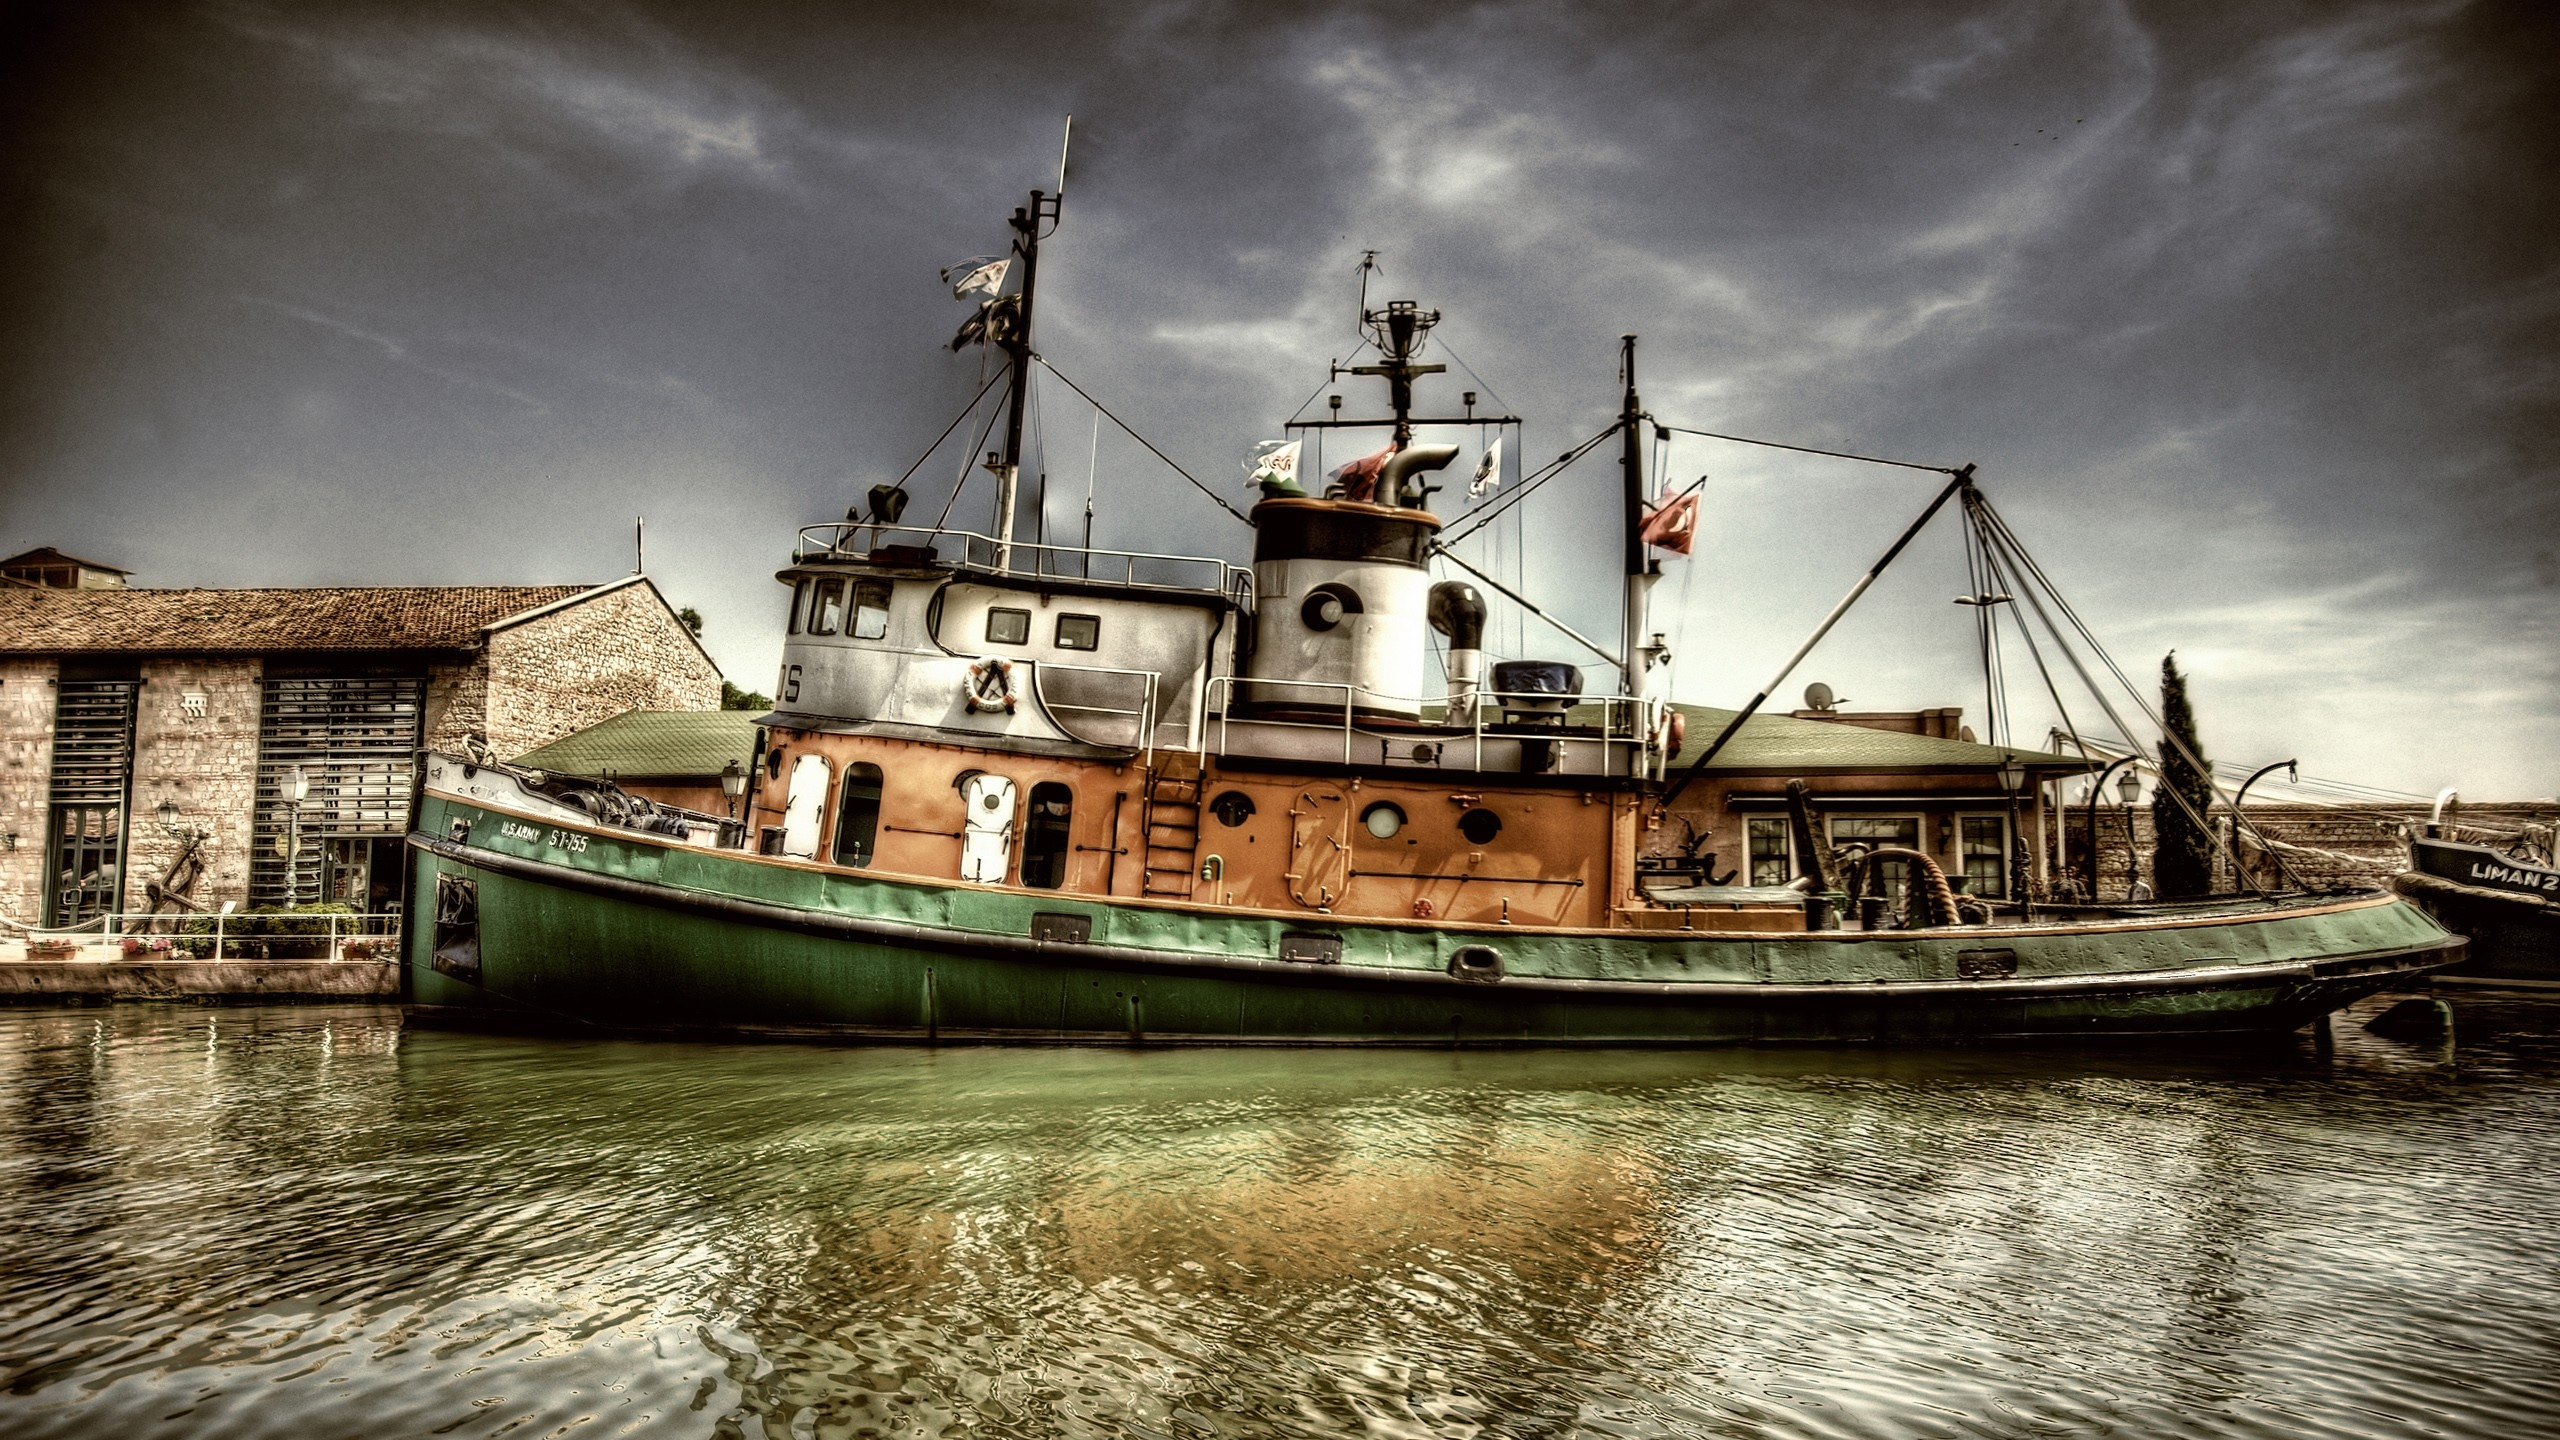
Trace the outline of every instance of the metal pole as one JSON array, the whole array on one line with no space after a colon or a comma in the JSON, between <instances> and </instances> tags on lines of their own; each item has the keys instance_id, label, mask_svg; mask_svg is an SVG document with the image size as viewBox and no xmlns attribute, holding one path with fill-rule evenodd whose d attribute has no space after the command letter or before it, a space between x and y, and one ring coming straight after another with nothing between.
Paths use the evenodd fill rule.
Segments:
<instances>
[{"instance_id":1,"label":"metal pole","mask_svg":"<svg viewBox=\"0 0 2560 1440\"><path fill-rule=\"evenodd\" d=\"M1032 321L1041 223L1056 214L1043 192L1033 190L1027 206L1016 209L1010 221L1018 236L1015 247L1023 262L1023 282L1017 296L1018 310L1010 338L1003 343L1013 366L1003 447L994 470L998 480L997 569L1010 570L1015 527L1019 469L1030 376Z\"/></svg>"},{"instance_id":2,"label":"metal pole","mask_svg":"<svg viewBox=\"0 0 2560 1440\"><path fill-rule=\"evenodd\" d=\"M1636 334L1622 335L1621 463L1623 487L1624 563L1622 634L1622 693L1640 698L1645 692L1646 667L1642 649L1646 610L1646 587L1651 567L1642 535L1645 492L1640 418L1641 410L1636 381Z\"/></svg>"}]
</instances>

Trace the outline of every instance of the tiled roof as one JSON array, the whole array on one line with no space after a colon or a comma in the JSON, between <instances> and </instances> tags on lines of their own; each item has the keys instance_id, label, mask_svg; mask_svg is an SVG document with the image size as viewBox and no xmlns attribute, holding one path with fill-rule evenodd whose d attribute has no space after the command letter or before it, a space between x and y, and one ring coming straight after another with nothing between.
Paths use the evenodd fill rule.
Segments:
<instances>
[{"instance_id":1,"label":"tiled roof","mask_svg":"<svg viewBox=\"0 0 2560 1440\"><path fill-rule=\"evenodd\" d=\"M129 570L68 555L50 546L34 549L0 560L0 569L24 566L32 567L50 564L65 564L122 575L133 574Z\"/></svg>"},{"instance_id":2,"label":"tiled roof","mask_svg":"<svg viewBox=\"0 0 2560 1440\"><path fill-rule=\"evenodd\" d=\"M2096 767L2082 758L2021 746L1997 746L1873 729L1834 722L1795 719L1784 715L1755 714L1707 767L1709 772L1798 769L1803 770L1892 772L1957 769L1995 769L2010 755L2032 768L2078 771ZM1685 765L1705 748L1734 717L1734 710L1684 704L1675 707L1687 717L1685 743L1673 766Z\"/></svg>"},{"instance_id":3,"label":"tiled roof","mask_svg":"<svg viewBox=\"0 0 2560 1440\"><path fill-rule=\"evenodd\" d=\"M743 765L751 762L757 710L676 711L633 710L607 720L516 758L515 764L580 777L715 777L731 760Z\"/></svg>"},{"instance_id":4,"label":"tiled roof","mask_svg":"<svg viewBox=\"0 0 2560 1440\"><path fill-rule=\"evenodd\" d=\"M465 650L477 647L483 628L527 610L570 598L594 587L578 585L255 589L0 589L0 653L39 654L124 653L241 653L366 650Z\"/></svg>"}]
</instances>

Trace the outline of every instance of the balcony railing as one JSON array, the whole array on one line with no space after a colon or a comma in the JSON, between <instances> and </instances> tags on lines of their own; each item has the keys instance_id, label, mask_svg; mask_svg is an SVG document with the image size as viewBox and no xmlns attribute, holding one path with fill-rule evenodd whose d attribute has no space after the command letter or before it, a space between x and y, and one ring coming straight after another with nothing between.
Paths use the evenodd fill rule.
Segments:
<instances>
[{"instance_id":1,"label":"balcony railing","mask_svg":"<svg viewBox=\"0 0 2560 1440\"><path fill-rule=\"evenodd\" d=\"M400 951L403 917L399 912L349 913L314 911L164 913L112 912L71 927L28 930L24 936L25 958L93 961L118 959L239 961L263 959L297 959L339 962L395 958Z\"/></svg>"},{"instance_id":2,"label":"balcony railing","mask_svg":"<svg viewBox=\"0 0 2560 1440\"><path fill-rule=\"evenodd\" d=\"M1083 580L1129 588L1221 593L1245 607L1251 603L1252 571L1220 558L1042 544L1018 540L1008 543L978 532L947 528L890 526L866 522L840 522L800 527L794 563L824 560L877 560L883 546L913 547L931 553L937 562L1031 578Z\"/></svg>"}]
</instances>

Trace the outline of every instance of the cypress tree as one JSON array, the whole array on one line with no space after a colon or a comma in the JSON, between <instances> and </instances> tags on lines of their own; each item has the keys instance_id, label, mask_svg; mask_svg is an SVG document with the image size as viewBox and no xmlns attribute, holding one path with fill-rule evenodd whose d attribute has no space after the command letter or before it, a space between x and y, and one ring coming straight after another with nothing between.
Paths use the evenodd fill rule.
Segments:
<instances>
[{"instance_id":1,"label":"cypress tree","mask_svg":"<svg viewBox=\"0 0 2560 1440\"><path fill-rule=\"evenodd\" d=\"M2196 897L2210 893L2213 876L2212 834L2200 819L2210 819L2212 792L2208 777L2187 760L2188 753L2209 764L2198 735L2185 681L2171 653L2162 661L2161 712L2166 734L2159 749L2161 780L2153 799L2154 834L2153 875L2157 895L2163 899Z\"/></svg>"}]
</instances>

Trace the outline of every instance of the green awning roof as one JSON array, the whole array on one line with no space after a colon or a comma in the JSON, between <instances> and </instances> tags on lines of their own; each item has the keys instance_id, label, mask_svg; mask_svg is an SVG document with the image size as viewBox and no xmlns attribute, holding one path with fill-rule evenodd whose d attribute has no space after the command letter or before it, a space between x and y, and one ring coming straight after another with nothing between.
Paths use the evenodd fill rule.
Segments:
<instances>
[{"instance_id":1,"label":"green awning roof","mask_svg":"<svg viewBox=\"0 0 2560 1440\"><path fill-rule=\"evenodd\" d=\"M2096 768L2097 762L2031 747L1987 745L1765 713L1754 715L1707 767L1710 773L1768 770L1883 773L1997 769L2008 756L2033 769L2074 773ZM1682 704L1675 707L1687 717L1686 740L1673 768L1688 764L1732 720L1735 710Z\"/></svg>"},{"instance_id":2,"label":"green awning roof","mask_svg":"<svg viewBox=\"0 0 2560 1440\"><path fill-rule=\"evenodd\" d=\"M756 710L662 711L632 710L517 757L514 764L586 778L627 777L639 778L715 777L733 760L743 766L752 761Z\"/></svg>"}]
</instances>

